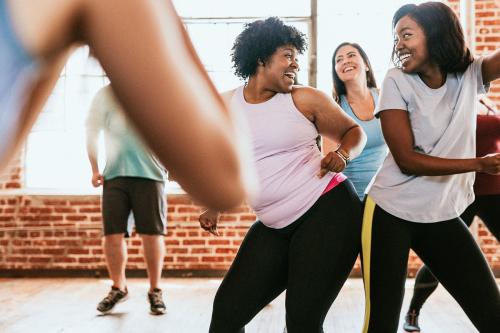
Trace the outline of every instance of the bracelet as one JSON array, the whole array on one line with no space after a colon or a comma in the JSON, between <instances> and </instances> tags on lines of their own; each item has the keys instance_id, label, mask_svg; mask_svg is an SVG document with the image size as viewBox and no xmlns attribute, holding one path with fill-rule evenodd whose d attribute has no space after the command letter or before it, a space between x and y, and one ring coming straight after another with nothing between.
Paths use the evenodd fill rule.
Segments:
<instances>
[{"instance_id":1,"label":"bracelet","mask_svg":"<svg viewBox=\"0 0 500 333\"><path fill-rule=\"evenodd\" d=\"M340 145L334 152L343 160L346 166L347 166L350 161L350 157L348 153L344 150L340 148Z\"/></svg>"}]
</instances>

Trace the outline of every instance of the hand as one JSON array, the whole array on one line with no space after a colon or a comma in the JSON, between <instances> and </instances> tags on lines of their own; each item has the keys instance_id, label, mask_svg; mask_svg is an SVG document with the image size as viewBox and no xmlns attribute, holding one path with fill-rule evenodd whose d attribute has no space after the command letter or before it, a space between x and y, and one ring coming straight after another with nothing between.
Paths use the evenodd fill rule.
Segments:
<instances>
[{"instance_id":1,"label":"hand","mask_svg":"<svg viewBox=\"0 0 500 333\"><path fill-rule=\"evenodd\" d=\"M333 152L329 152L321 161L321 168L318 177L321 178L326 175L329 171L332 171L337 173L342 171L346 168L346 163L337 153Z\"/></svg>"},{"instance_id":2,"label":"hand","mask_svg":"<svg viewBox=\"0 0 500 333\"><path fill-rule=\"evenodd\" d=\"M94 187L98 187L102 185L103 185L104 179L103 175L98 172L94 172L92 176L92 181L91 179L92 184Z\"/></svg>"},{"instance_id":3,"label":"hand","mask_svg":"<svg viewBox=\"0 0 500 333\"><path fill-rule=\"evenodd\" d=\"M479 162L479 172L487 173L490 174L495 175L499 175L500 173L500 153L497 153L493 154L489 154L482 157L478 158Z\"/></svg>"},{"instance_id":4,"label":"hand","mask_svg":"<svg viewBox=\"0 0 500 333\"><path fill-rule=\"evenodd\" d=\"M220 236L220 235L217 230L217 224L220 218L220 213L216 211L210 210L206 210L200 215L199 220L201 228L216 236Z\"/></svg>"}]
</instances>

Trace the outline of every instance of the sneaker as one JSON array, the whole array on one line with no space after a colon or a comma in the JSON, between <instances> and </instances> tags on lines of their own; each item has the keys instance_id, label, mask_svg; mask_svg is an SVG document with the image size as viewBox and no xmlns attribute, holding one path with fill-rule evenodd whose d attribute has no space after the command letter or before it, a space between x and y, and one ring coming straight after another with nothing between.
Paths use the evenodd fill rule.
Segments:
<instances>
[{"instance_id":1,"label":"sneaker","mask_svg":"<svg viewBox=\"0 0 500 333\"><path fill-rule=\"evenodd\" d=\"M405 318L405 322L403 326L403 329L407 332L419 332L421 331L418 323L418 319L419 315L415 310L411 310L406 314Z\"/></svg>"},{"instance_id":2,"label":"sneaker","mask_svg":"<svg viewBox=\"0 0 500 333\"><path fill-rule=\"evenodd\" d=\"M150 310L152 314L156 315L160 315L165 313L166 311L166 307L164 301L163 303L162 290L158 288L154 288L152 292L148 292L148 297L150 305Z\"/></svg>"},{"instance_id":3,"label":"sneaker","mask_svg":"<svg viewBox=\"0 0 500 333\"><path fill-rule=\"evenodd\" d=\"M102 313L106 313L112 310L117 303L121 302L126 300L128 296L128 291L126 287L124 292L123 291L116 287L112 286L111 290L105 298L98 304L97 309L99 311Z\"/></svg>"}]
</instances>

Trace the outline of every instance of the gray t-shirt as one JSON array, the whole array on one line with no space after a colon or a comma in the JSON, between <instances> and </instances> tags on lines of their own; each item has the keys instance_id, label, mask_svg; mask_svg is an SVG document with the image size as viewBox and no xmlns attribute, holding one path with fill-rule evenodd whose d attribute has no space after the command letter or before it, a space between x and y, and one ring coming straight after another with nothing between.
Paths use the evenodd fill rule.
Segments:
<instances>
[{"instance_id":1,"label":"gray t-shirt","mask_svg":"<svg viewBox=\"0 0 500 333\"><path fill-rule=\"evenodd\" d=\"M476 99L478 93L485 93L481 70L482 58L478 58L462 73L448 74L444 85L437 89L429 88L417 74L406 74L396 68L390 69L385 77L375 115L385 110L395 109L408 111L414 139L414 149L424 154L445 158L475 158ZM434 222L443 221L458 217L474 199L473 188L475 172L443 176L419 176L404 174L397 165L390 151L382 166L366 191L380 207L392 215L413 222Z\"/></svg>"}]
</instances>

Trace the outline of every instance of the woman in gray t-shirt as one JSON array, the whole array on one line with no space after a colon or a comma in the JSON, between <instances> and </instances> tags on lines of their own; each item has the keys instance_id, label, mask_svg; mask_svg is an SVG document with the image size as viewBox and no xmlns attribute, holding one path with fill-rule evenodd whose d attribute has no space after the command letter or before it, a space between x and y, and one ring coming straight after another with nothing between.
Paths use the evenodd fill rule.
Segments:
<instances>
[{"instance_id":1,"label":"woman in gray t-shirt","mask_svg":"<svg viewBox=\"0 0 500 333\"><path fill-rule=\"evenodd\" d=\"M459 216L474 199L473 188L474 172L500 174L500 153L475 158L475 105L478 93L484 92L488 83L500 77L500 51L483 58L474 59L465 44L458 19L449 6L436 2L428 2L420 5L405 5L394 14L393 23L395 37L393 59L397 68L389 70L384 80L375 114L381 119L383 133L390 152L367 191L362 232L363 270L366 294L366 308L364 332L396 332L403 296L409 250L413 249L458 302L475 326L482 332L496 332L500 326L500 294L492 273L478 246Z\"/></svg>"}]
</instances>

